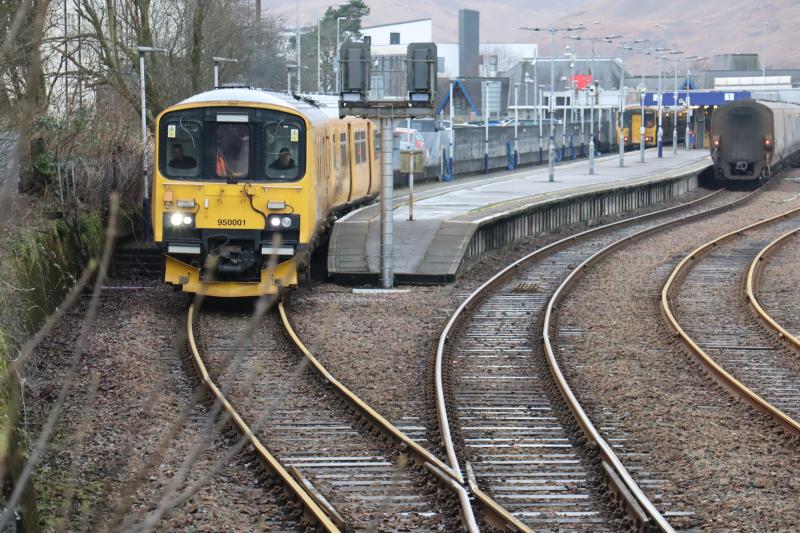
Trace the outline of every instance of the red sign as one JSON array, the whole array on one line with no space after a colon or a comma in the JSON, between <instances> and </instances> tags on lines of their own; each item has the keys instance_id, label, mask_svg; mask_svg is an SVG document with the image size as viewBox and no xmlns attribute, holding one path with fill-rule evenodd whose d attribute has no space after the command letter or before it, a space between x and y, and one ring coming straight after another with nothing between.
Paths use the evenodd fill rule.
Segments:
<instances>
[{"instance_id":1,"label":"red sign","mask_svg":"<svg viewBox=\"0 0 800 533\"><path fill-rule=\"evenodd\" d=\"M573 83L573 87L579 90L582 90L588 87L592 82L592 75L577 74L572 77Z\"/></svg>"}]
</instances>

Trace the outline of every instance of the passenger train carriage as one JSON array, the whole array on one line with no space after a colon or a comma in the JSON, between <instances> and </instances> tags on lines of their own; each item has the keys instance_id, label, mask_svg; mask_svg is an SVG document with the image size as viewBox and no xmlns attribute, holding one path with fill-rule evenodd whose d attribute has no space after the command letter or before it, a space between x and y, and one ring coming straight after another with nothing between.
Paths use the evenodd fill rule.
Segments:
<instances>
[{"instance_id":1,"label":"passenger train carriage","mask_svg":"<svg viewBox=\"0 0 800 533\"><path fill-rule=\"evenodd\" d=\"M327 116L311 102L253 89L219 89L196 95L164 111L157 117L155 167L152 189L151 217L155 240L165 252L164 281L180 286L185 291L223 297L239 297L269 294L297 285L298 273L307 270L312 249L320 243L334 216L375 197L379 188L379 155L375 129L369 121L355 118L340 119Z\"/></svg>"},{"instance_id":2,"label":"passenger train carriage","mask_svg":"<svg viewBox=\"0 0 800 533\"><path fill-rule=\"evenodd\" d=\"M623 117L623 127L622 134L626 149L635 149L640 147L642 120L641 106L630 106L625 109ZM658 116L658 106L649 106L645 107L644 122L645 146L648 148L657 146ZM663 132L662 144L671 146L673 139L673 108L665 105L662 109L662 127ZM686 113L683 109L678 112L677 131L679 144L683 143L685 138Z\"/></svg>"},{"instance_id":3,"label":"passenger train carriage","mask_svg":"<svg viewBox=\"0 0 800 533\"><path fill-rule=\"evenodd\" d=\"M715 174L718 180L744 181L764 181L780 168L795 161L800 153L800 106L789 103L752 100L742 100L728 103L716 109L712 117L711 129L712 141L710 149L715 168Z\"/></svg>"}]
</instances>

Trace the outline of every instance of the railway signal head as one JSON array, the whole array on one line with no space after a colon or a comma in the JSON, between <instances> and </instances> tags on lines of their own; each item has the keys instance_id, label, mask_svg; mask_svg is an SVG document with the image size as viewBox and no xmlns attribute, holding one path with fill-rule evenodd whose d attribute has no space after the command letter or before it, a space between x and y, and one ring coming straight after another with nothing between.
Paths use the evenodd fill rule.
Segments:
<instances>
[{"instance_id":1,"label":"railway signal head","mask_svg":"<svg viewBox=\"0 0 800 533\"><path fill-rule=\"evenodd\" d=\"M342 78L340 99L344 103L350 102L357 103L365 100L370 88L370 67L371 63L370 52L370 46L368 42L349 42L342 45L340 49L340 69Z\"/></svg>"},{"instance_id":2,"label":"railway signal head","mask_svg":"<svg viewBox=\"0 0 800 533\"><path fill-rule=\"evenodd\" d=\"M432 106L435 98L435 92L437 81L437 48L435 43L410 43L407 49L407 82L408 100L411 106Z\"/></svg>"}]
</instances>

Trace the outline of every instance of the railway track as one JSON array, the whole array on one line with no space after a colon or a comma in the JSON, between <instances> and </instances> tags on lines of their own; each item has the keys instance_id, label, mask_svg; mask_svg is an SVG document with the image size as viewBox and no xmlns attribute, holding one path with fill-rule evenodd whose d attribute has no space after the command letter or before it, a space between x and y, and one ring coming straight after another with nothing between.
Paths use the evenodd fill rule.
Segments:
<instances>
[{"instance_id":1,"label":"railway track","mask_svg":"<svg viewBox=\"0 0 800 533\"><path fill-rule=\"evenodd\" d=\"M781 289L772 293L760 289L766 266L780 270L788 269L791 274L796 265L797 237L800 233L800 225L780 236L771 242L758 253L751 263L747 273L746 288L748 301L755 314L771 329L777 333L779 338L795 350L800 349L800 324L796 302L796 293L793 287L784 281L779 283ZM779 273L772 274L778 278ZM788 278L781 276L782 280Z\"/></svg>"},{"instance_id":2,"label":"railway track","mask_svg":"<svg viewBox=\"0 0 800 533\"><path fill-rule=\"evenodd\" d=\"M203 380L223 407L240 433L246 438L269 469L281 478L291 494L306 510L308 520L319 524L327 531L350 530L479 530L469 502L469 485L445 464L364 403L325 369L293 331L285 307L279 303L277 316L265 319L248 343L237 343L250 315L239 313L206 312L198 318L192 307L187 318L192 356ZM492 500L478 491L470 495L478 501L494 525L513 530L526 530ZM235 369L229 378L224 369L232 363Z\"/></svg>"},{"instance_id":3,"label":"railway track","mask_svg":"<svg viewBox=\"0 0 800 533\"><path fill-rule=\"evenodd\" d=\"M625 508L636 529L672 530L664 515L651 504L638 485L657 490L659 481L637 468L635 453L625 453L624 434L615 428L613 413L593 424L586 415L565 380L558 365L556 334L566 335L555 325L554 310L575 277L589 263L631 239L692 219L730 209L750 199L755 193L714 193L689 204L595 228L546 246L508 266L467 297L450 319L439 340L437 355L437 402L440 427L450 467L472 473L472 481L529 526L534 528L600 530L627 527L616 515L612 500Z\"/></svg>"},{"instance_id":4,"label":"railway track","mask_svg":"<svg viewBox=\"0 0 800 533\"><path fill-rule=\"evenodd\" d=\"M694 250L675 267L662 290L661 300L662 310L668 323L702 364L718 382L751 405L771 416L791 432L800 433L800 368L796 356L748 310L748 302L759 312L760 307L754 296L756 266L766 247L768 252L771 243L800 224L800 209L791 209L780 215L766 219L713 239ZM762 318L771 326L778 326L763 314Z\"/></svg>"}]
</instances>

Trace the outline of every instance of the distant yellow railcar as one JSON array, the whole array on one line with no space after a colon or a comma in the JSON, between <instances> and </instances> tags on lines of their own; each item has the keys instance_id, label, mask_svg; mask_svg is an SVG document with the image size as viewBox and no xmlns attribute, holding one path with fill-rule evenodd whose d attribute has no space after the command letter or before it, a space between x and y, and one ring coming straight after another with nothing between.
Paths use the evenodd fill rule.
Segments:
<instances>
[{"instance_id":1,"label":"distant yellow railcar","mask_svg":"<svg viewBox=\"0 0 800 533\"><path fill-rule=\"evenodd\" d=\"M626 148L639 147L641 139L641 129L642 123L641 108L638 106L630 106L625 109L622 132L624 141ZM657 114L654 109L649 107L645 109L645 143L646 147L651 147L657 145Z\"/></svg>"},{"instance_id":2,"label":"distant yellow railcar","mask_svg":"<svg viewBox=\"0 0 800 533\"><path fill-rule=\"evenodd\" d=\"M642 120L642 108L638 106L628 106L625 111L623 118L623 125L622 132L626 148L638 148L641 142ZM658 106L649 106L644 108L644 124L645 146L649 148L657 146L658 142ZM664 106L662 110L662 117L663 143L671 146L673 139L673 111L672 107ZM677 126L678 142L683 143L685 138L686 120L686 113L682 108L677 114Z\"/></svg>"},{"instance_id":3,"label":"distant yellow railcar","mask_svg":"<svg viewBox=\"0 0 800 533\"><path fill-rule=\"evenodd\" d=\"M183 291L221 297L243 297L274 293L297 285L298 273L308 270L311 253L326 232L333 217L375 197L379 188L379 155L375 129L369 121L355 118L339 119L324 114L313 102L294 99L290 96L251 89L219 89L199 94L165 110L157 117L154 174L151 198L151 215L155 241L161 245L165 254L164 281L182 287Z\"/></svg>"}]
</instances>

